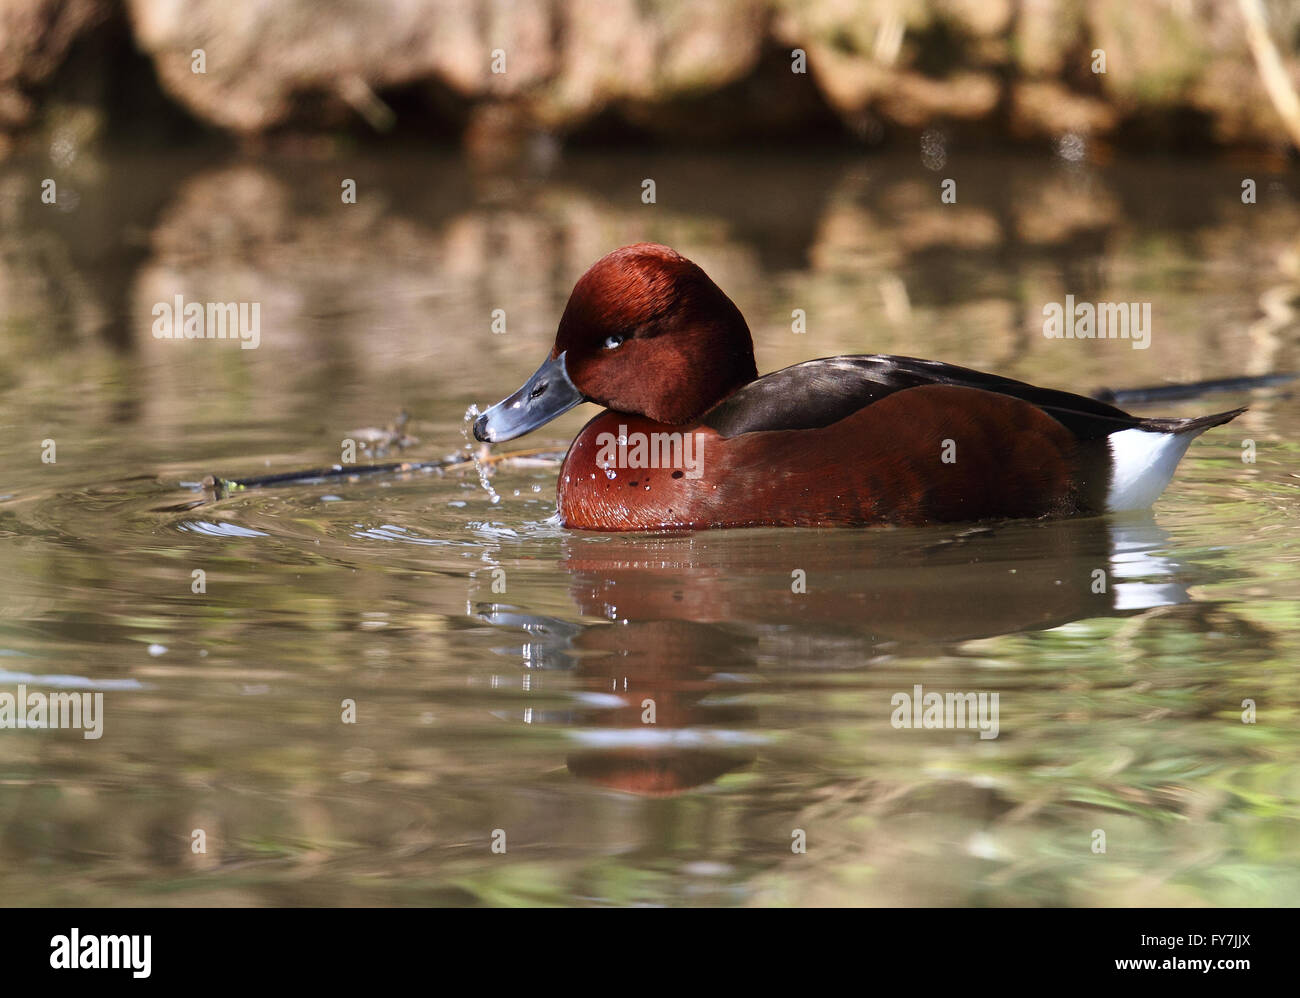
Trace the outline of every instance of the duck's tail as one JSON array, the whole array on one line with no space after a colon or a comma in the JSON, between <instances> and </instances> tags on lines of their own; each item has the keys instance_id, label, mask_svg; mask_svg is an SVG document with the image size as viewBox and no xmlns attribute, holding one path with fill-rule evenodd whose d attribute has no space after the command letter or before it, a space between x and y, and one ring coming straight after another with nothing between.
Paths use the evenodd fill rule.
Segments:
<instances>
[{"instance_id":1,"label":"duck's tail","mask_svg":"<svg viewBox=\"0 0 1300 998\"><path fill-rule=\"evenodd\" d=\"M1179 462L1195 437L1209 428L1227 423L1245 411L1245 407L1201 417L1179 418L1150 418L1141 420L1138 426L1113 433L1107 437L1111 460L1111 474L1107 499L1107 511L1114 512L1144 509L1152 505L1171 480Z\"/></svg>"},{"instance_id":2,"label":"duck's tail","mask_svg":"<svg viewBox=\"0 0 1300 998\"><path fill-rule=\"evenodd\" d=\"M1170 434L1178 436L1189 435L1193 437L1210 428L1227 423L1246 411L1248 407L1240 407L1232 410L1204 416L1183 418L1175 417L1162 417L1142 419L1138 427L1141 431Z\"/></svg>"}]
</instances>

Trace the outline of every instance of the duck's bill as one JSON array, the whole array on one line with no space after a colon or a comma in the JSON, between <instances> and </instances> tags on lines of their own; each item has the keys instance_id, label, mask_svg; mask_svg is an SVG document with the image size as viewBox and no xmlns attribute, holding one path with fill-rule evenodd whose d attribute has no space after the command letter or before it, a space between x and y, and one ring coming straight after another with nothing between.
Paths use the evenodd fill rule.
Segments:
<instances>
[{"instance_id":1,"label":"duck's bill","mask_svg":"<svg viewBox=\"0 0 1300 998\"><path fill-rule=\"evenodd\" d=\"M585 400L568 376L565 364L565 354L561 353L558 357L546 360L518 391L490 408L476 420L473 429L476 439L485 442L499 442L511 440L539 428Z\"/></svg>"}]
</instances>

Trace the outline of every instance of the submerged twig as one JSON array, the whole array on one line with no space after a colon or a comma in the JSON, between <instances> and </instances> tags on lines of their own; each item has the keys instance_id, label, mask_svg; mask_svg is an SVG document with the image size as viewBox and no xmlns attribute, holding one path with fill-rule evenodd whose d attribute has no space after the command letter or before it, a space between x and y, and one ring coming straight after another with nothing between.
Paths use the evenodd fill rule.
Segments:
<instances>
[{"instance_id":1,"label":"submerged twig","mask_svg":"<svg viewBox=\"0 0 1300 998\"><path fill-rule=\"evenodd\" d=\"M553 457L557 460L562 456L552 448L534 448L473 457L456 455L438 460L417 462L409 461L367 465L342 465L233 479L210 475L203 479L202 486L218 500L239 492L276 486L312 484L334 481L346 481L365 476L406 473L420 471L454 471L481 465L495 465L512 459Z\"/></svg>"},{"instance_id":2,"label":"submerged twig","mask_svg":"<svg viewBox=\"0 0 1300 998\"><path fill-rule=\"evenodd\" d=\"M1298 376L1294 373L1287 372L1258 376L1250 376L1124 389L1098 388L1090 396L1099 401L1120 405L1192 399L1219 392L1238 392L1273 386L1291 381Z\"/></svg>"}]
</instances>

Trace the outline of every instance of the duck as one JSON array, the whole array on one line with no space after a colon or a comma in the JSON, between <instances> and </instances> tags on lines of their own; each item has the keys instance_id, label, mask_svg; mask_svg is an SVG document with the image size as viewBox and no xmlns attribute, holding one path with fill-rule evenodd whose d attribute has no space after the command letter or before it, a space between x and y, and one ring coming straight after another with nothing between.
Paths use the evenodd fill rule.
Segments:
<instances>
[{"instance_id":1,"label":"duck","mask_svg":"<svg viewBox=\"0 0 1300 998\"><path fill-rule=\"evenodd\" d=\"M1142 418L1096 399L933 360L878 354L825 357L758 376L752 336L741 311L698 265L667 246L641 242L607 253L578 279L561 316L550 355L520 388L479 415L472 426L477 441L494 444L524 436L584 402L603 407L579 432L565 455L557 480L557 520L569 529L614 532L759 527L923 526L998 520L1100 515L1147 509L1162 494L1194 437L1236 418L1245 408L1190 418Z\"/></svg>"}]
</instances>

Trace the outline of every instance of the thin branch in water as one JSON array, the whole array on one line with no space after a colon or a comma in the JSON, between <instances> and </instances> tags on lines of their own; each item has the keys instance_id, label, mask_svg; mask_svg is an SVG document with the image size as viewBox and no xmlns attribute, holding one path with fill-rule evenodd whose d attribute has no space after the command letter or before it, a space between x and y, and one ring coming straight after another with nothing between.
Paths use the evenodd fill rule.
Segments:
<instances>
[{"instance_id":1,"label":"thin branch in water","mask_svg":"<svg viewBox=\"0 0 1300 998\"><path fill-rule=\"evenodd\" d=\"M354 480L359 477L385 474L401 474L419 471L453 472L484 465L492 466L515 459L536 458L552 458L558 461L563 456L553 448L534 448L475 457L451 456L440 460L421 462L395 462L371 465L342 465L234 479L229 479L214 475L205 476L202 483L205 490L217 501L239 492L262 488Z\"/></svg>"}]
</instances>

